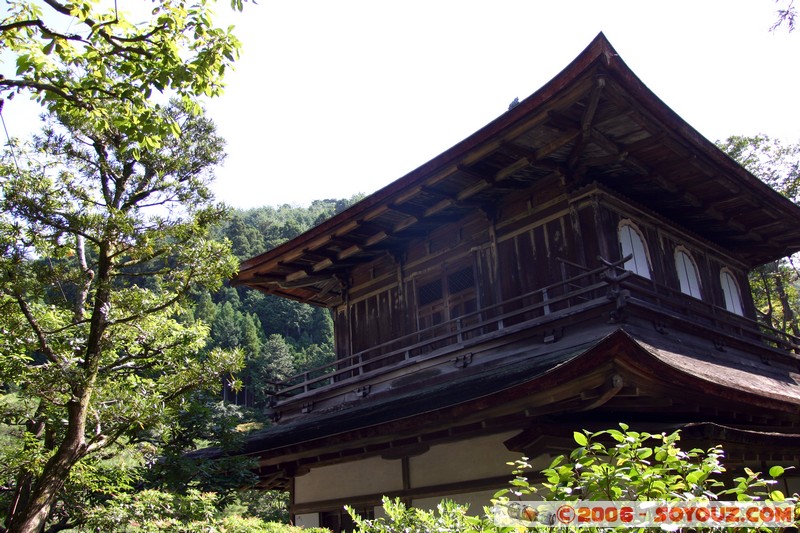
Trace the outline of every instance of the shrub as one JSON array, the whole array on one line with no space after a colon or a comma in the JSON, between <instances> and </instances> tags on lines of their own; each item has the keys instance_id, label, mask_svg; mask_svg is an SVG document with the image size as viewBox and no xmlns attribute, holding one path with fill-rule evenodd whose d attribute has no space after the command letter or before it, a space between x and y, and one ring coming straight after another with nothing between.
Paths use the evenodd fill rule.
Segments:
<instances>
[{"instance_id":1,"label":"shrub","mask_svg":"<svg viewBox=\"0 0 800 533\"><path fill-rule=\"evenodd\" d=\"M188 490L184 495L154 490L146 490L135 494L124 493L93 509L81 531L143 533L330 533L327 529L319 528L305 529L280 522L268 522L256 517L245 517L236 514L221 516L216 506L218 496L213 493L204 493L194 490Z\"/></svg>"},{"instance_id":2,"label":"shrub","mask_svg":"<svg viewBox=\"0 0 800 533\"><path fill-rule=\"evenodd\" d=\"M514 507L513 500L568 501L644 501L687 502L734 501L797 502L797 495L788 498L773 486L785 469L777 466L770 469L769 478L746 468L741 476L725 483L724 453L719 445L704 451L696 448L684 450L679 447L680 433L658 434L631 431L627 425L620 423L620 428L593 432L574 432L574 440L578 446L568 455L557 456L537 480L538 487L525 475L531 468L527 458L508 464L515 467L511 488L496 493L493 509ZM384 498L383 504L387 517L373 520L364 519L348 508L359 533L484 533L511 533L520 529L497 524L491 509L485 507L485 517L469 516L467 507L443 500L434 512L410 508L398 501ZM575 530L581 533L589 533L601 528L560 527L561 532ZM664 531L659 527L639 529L639 531ZM695 527L694 532L706 530ZM751 531L755 528L737 528Z\"/></svg>"}]
</instances>

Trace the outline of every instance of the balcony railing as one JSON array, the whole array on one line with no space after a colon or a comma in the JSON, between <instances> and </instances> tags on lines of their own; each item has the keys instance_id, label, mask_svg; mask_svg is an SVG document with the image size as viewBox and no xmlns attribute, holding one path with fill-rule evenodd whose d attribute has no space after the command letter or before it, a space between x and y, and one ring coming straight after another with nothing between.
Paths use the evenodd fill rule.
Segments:
<instances>
[{"instance_id":1,"label":"balcony railing","mask_svg":"<svg viewBox=\"0 0 800 533\"><path fill-rule=\"evenodd\" d=\"M696 327L704 327L728 335L785 351L800 353L800 339L793 337L667 287L634 275L621 267L627 258L615 262L602 261L603 267L589 270L580 265L562 261L563 280L524 294L412 333L403 335L327 364L310 369L277 384L273 396L276 402L323 389L343 387L356 379L389 372L409 361L432 357L492 338L539 326L602 306L607 306L616 299L616 307L623 308L629 302L668 318L689 321ZM568 277L568 269L580 271L575 275Z\"/></svg>"}]
</instances>

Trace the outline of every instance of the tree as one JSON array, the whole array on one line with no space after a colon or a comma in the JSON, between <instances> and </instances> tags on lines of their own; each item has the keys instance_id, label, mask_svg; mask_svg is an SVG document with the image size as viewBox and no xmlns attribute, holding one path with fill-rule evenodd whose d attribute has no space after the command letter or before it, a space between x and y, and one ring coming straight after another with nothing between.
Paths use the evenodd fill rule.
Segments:
<instances>
[{"instance_id":1,"label":"tree","mask_svg":"<svg viewBox=\"0 0 800 533\"><path fill-rule=\"evenodd\" d=\"M719 147L753 174L796 204L800 204L800 143L786 145L765 135L749 136L731 136L723 142L718 143ZM798 294L798 283L800 276L793 257L788 258L758 267L750 274L750 282L754 300L761 319L767 325L781 332L800 336L800 298Z\"/></svg>"},{"instance_id":2,"label":"tree","mask_svg":"<svg viewBox=\"0 0 800 533\"><path fill-rule=\"evenodd\" d=\"M190 390L219 387L220 373L236 371L242 361L238 351L202 351L208 337L208 325L188 320L180 305L186 292L197 285L215 289L236 270L228 245L209 238L209 229L225 214L210 192L211 169L223 158L223 145L211 122L178 102L159 110L162 122L178 123L181 135L164 135L156 147L135 142L117 123L124 123L128 110L115 114L116 104L102 110L109 123L76 121L72 113L55 116L27 153L17 146L18 165L7 153L0 163L0 374L7 396L15 400L3 415L20 437L15 446L1 450L0 467L6 486L13 488L6 525L11 532L41 531L62 495L66 483L98 458L108 459L123 450L133 432L161 423Z\"/></svg>"},{"instance_id":3,"label":"tree","mask_svg":"<svg viewBox=\"0 0 800 533\"><path fill-rule=\"evenodd\" d=\"M783 5L778 9L777 14L778 17L776 21L770 29L773 31L786 24L788 32L794 31L795 27L795 20L797 15L797 11L794 5L794 0L774 0L778 3L783 3Z\"/></svg>"},{"instance_id":4,"label":"tree","mask_svg":"<svg viewBox=\"0 0 800 533\"><path fill-rule=\"evenodd\" d=\"M258 479L252 470L256 465L252 458L234 454L221 456L212 461L202 454L191 453L200 447L212 444L227 453L241 449L245 435L236 428L245 419L239 407L219 401L219 395L204 390L185 397L176 407L174 416L155 427L137 432L136 439L142 441L149 440L158 452L158 458L149 462L143 474L140 485L146 488L171 493L181 493L191 489L214 494L219 507L223 507L236 497L240 490L254 486Z\"/></svg>"},{"instance_id":5,"label":"tree","mask_svg":"<svg viewBox=\"0 0 800 533\"><path fill-rule=\"evenodd\" d=\"M230 31L214 27L208 0L160 0L133 6L150 14L144 23L135 24L116 8L118 4L98 3L93 0L43 0L6 0L6 12L0 24L0 51L16 57L16 74L0 76L0 97L10 99L19 92L31 92L50 112L74 123L82 123L98 132L112 128L125 138L133 152L156 149L165 137L177 134L179 124L170 114L161 112L165 101L153 103L157 92L182 99L186 108L197 114L199 97L220 95L223 87L223 75L238 55L240 43ZM232 4L241 10L243 0L232 0Z\"/></svg>"},{"instance_id":6,"label":"tree","mask_svg":"<svg viewBox=\"0 0 800 533\"><path fill-rule=\"evenodd\" d=\"M266 341L262 351L252 354L248 359L248 371L250 378L250 385L253 390L253 396L257 405L267 405L271 391L275 389L274 384L291 376L296 371L294 362L295 356L292 349L281 335L273 334Z\"/></svg>"}]
</instances>

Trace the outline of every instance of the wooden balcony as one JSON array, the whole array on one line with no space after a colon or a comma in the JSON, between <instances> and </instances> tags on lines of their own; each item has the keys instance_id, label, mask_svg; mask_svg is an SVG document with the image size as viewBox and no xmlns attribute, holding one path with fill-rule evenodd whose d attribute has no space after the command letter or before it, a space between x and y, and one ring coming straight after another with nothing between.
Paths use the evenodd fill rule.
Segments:
<instances>
[{"instance_id":1,"label":"wooden balcony","mask_svg":"<svg viewBox=\"0 0 800 533\"><path fill-rule=\"evenodd\" d=\"M370 382L392 378L445 362L468 365L474 347L535 331L542 343L557 342L559 328L589 320L622 323L633 318L650 322L657 331L661 328L712 339L721 352L726 344L736 344L751 352L759 353L764 360L774 357L796 357L800 350L800 339L769 328L704 301L686 295L675 289L658 284L622 269L625 259L612 263L599 258L600 267L592 269L562 261L563 281L558 282L425 329L397 337L354 354L306 371L276 384L272 403L275 410L309 410L316 400L347 394L369 394Z\"/></svg>"}]
</instances>

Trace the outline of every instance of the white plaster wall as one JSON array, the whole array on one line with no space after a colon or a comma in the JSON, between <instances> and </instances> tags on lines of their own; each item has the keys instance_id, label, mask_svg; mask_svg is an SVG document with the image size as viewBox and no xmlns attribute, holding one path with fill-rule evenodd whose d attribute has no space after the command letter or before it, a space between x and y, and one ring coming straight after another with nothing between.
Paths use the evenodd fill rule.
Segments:
<instances>
[{"instance_id":1,"label":"white plaster wall","mask_svg":"<svg viewBox=\"0 0 800 533\"><path fill-rule=\"evenodd\" d=\"M400 460L385 460L377 457L367 459L347 462L341 464L312 468L310 472L295 479L295 487L294 500L297 504L343 498L353 496L372 494L379 494L402 489L402 464Z\"/></svg>"},{"instance_id":2,"label":"white plaster wall","mask_svg":"<svg viewBox=\"0 0 800 533\"><path fill-rule=\"evenodd\" d=\"M301 514L295 515L295 525L303 528L320 527L319 513L307 513L305 514Z\"/></svg>"},{"instance_id":3,"label":"white plaster wall","mask_svg":"<svg viewBox=\"0 0 800 533\"><path fill-rule=\"evenodd\" d=\"M442 497L422 498L412 500L412 507L429 510L435 509L440 502L445 499L453 501L456 503L469 506L469 510L468 514L475 516L484 516L484 506L491 506L491 500L497 490L487 490L485 491L448 495ZM498 490L505 487L498 487Z\"/></svg>"},{"instance_id":4,"label":"white plaster wall","mask_svg":"<svg viewBox=\"0 0 800 533\"><path fill-rule=\"evenodd\" d=\"M410 458L409 466L410 472L410 484L412 488L507 475L511 478L512 467L505 463L521 458L521 454L508 451L502 443L519 432L509 432L434 446L424 454Z\"/></svg>"}]
</instances>

